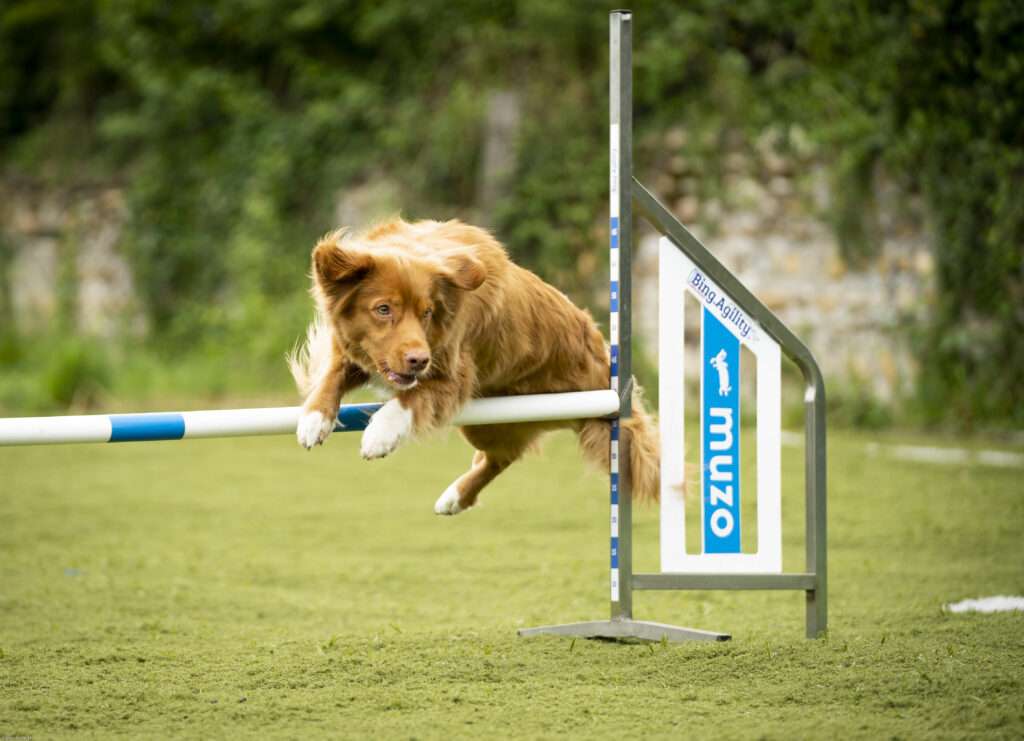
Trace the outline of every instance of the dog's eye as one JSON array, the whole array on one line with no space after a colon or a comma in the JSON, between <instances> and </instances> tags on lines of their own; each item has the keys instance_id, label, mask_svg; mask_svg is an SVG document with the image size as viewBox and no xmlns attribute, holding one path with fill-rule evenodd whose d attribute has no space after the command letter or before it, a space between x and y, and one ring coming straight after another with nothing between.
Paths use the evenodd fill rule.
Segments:
<instances>
[{"instance_id":1,"label":"dog's eye","mask_svg":"<svg viewBox=\"0 0 1024 741\"><path fill-rule=\"evenodd\" d=\"M389 316L391 313L391 309L389 305L385 304L381 304L374 309L376 313L381 316Z\"/></svg>"},{"instance_id":2,"label":"dog's eye","mask_svg":"<svg viewBox=\"0 0 1024 741\"><path fill-rule=\"evenodd\" d=\"M433 308L427 308L423 313L423 317L424 319L428 319L432 316L433 312Z\"/></svg>"}]
</instances>

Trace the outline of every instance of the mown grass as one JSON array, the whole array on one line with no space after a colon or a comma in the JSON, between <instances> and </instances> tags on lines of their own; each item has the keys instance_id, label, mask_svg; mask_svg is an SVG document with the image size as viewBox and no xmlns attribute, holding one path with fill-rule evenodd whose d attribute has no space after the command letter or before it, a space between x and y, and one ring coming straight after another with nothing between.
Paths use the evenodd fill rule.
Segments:
<instances>
[{"instance_id":1,"label":"mown grass","mask_svg":"<svg viewBox=\"0 0 1024 741\"><path fill-rule=\"evenodd\" d=\"M607 614L607 517L604 479L583 469L569 436L554 436L544 451L495 482L480 510L447 520L432 515L432 500L469 461L469 449L454 435L423 442L373 464L358 460L356 435L333 437L325 449L306 454L285 438L0 449L0 737L358 737L875 738L952 737L1019 738L1024 732L1024 615L954 616L941 613L941 603L965 597L1024 592L1024 490L1020 471L900 463L868 455L862 437L835 434L831 442L831 634L823 641L803 638L803 595L787 593L637 593L636 616L733 633L731 643L645 646L514 636L518 626L603 617ZM800 569L802 560L801 451L785 449L787 568ZM636 561L640 569L657 568L657 514L646 510L638 515Z\"/></svg>"}]
</instances>

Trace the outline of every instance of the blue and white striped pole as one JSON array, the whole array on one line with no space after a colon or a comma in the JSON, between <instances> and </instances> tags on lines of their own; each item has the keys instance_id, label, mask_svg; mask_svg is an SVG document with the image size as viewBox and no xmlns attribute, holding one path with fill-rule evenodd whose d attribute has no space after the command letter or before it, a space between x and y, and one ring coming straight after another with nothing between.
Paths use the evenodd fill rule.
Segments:
<instances>
[{"instance_id":1,"label":"blue and white striped pole","mask_svg":"<svg viewBox=\"0 0 1024 741\"><path fill-rule=\"evenodd\" d=\"M615 167L613 163L611 183L610 239L610 387L617 395L621 386L619 358L620 339L619 334L620 313L619 288L620 269L618 184L615 177ZM620 482L619 459L619 441L620 423L618 418L611 422L609 479L610 487L610 577L611 600L614 613L620 601L619 556L619 504ZM618 126L614 123L611 128L611 161L615 163L618 153Z\"/></svg>"},{"instance_id":2,"label":"blue and white striped pole","mask_svg":"<svg viewBox=\"0 0 1024 741\"><path fill-rule=\"evenodd\" d=\"M302 407L291 407L128 414L0 418L0 446L70 443L128 442L286 434L294 433ZM616 413L619 407L619 396L610 389L569 393L524 395L471 400L452 423L461 426L606 417ZM364 429L371 416L381 404L345 404L339 409L335 431L359 431Z\"/></svg>"},{"instance_id":3,"label":"blue and white striped pole","mask_svg":"<svg viewBox=\"0 0 1024 741\"><path fill-rule=\"evenodd\" d=\"M611 14L610 37L610 147L609 151L610 173L610 388L620 395L619 419L612 421L610 443L610 562L611 618L630 619L632 615L631 501L628 464L622 472L628 441L620 441L620 420L629 418L632 412L631 351L631 289L630 260L632 213L632 157L631 12L615 11Z\"/></svg>"}]
</instances>

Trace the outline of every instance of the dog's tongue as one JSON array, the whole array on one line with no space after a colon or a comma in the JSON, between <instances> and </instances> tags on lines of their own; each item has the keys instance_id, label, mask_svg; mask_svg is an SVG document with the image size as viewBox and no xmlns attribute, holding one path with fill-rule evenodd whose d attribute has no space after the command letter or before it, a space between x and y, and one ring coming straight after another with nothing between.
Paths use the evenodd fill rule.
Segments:
<instances>
[{"instance_id":1,"label":"dog's tongue","mask_svg":"<svg viewBox=\"0 0 1024 741\"><path fill-rule=\"evenodd\" d=\"M415 377L400 374L394 371L389 369L387 375L388 379L393 382L400 385L407 385L413 381Z\"/></svg>"}]
</instances>

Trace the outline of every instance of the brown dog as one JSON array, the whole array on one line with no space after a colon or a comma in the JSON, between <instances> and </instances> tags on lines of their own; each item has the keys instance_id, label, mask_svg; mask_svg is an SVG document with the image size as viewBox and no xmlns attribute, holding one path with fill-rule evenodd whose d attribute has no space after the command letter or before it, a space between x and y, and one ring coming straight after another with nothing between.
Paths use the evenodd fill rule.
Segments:
<instances>
[{"instance_id":1,"label":"brown dog","mask_svg":"<svg viewBox=\"0 0 1024 741\"><path fill-rule=\"evenodd\" d=\"M342 395L370 381L381 382L395 394L372 418L362 436L361 453L366 460L386 456L408 436L447 424L470 398L601 389L609 387L609 351L590 314L574 306L562 293L510 261L501 245L487 231L455 221L408 223L396 218L355 236L338 231L324 237L313 250L313 290L318 313L302 349L288 357L292 373L306 399L297 430L298 442L308 449L323 442L332 429ZM602 466L608 465L610 422L592 419L463 427L460 432L477 449L471 469L448 487L435 504L436 513L454 515L474 505L481 490L525 452L546 429L571 428L577 432L584 456ZM635 396L632 417L623 426L632 439L630 460L635 497L656 499L659 488L659 445L653 423Z\"/></svg>"}]
</instances>

